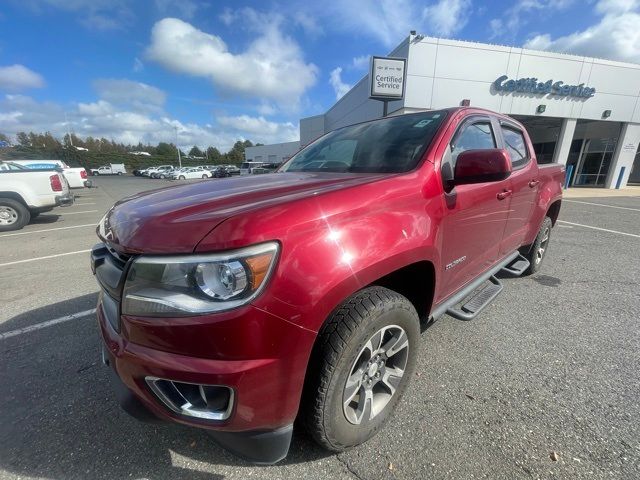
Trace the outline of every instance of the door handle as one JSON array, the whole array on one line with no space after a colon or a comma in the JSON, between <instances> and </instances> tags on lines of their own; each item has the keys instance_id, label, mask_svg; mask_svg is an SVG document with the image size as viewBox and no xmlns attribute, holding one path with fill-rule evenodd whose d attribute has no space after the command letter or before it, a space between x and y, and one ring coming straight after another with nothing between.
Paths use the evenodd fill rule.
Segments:
<instances>
[{"instance_id":1,"label":"door handle","mask_svg":"<svg viewBox=\"0 0 640 480\"><path fill-rule=\"evenodd\" d=\"M512 190L504 190L504 191L497 194L497 198L498 200L502 200L506 198L512 194Z\"/></svg>"},{"instance_id":2,"label":"door handle","mask_svg":"<svg viewBox=\"0 0 640 480\"><path fill-rule=\"evenodd\" d=\"M533 188L539 184L539 180L533 180L528 183L528 184L530 188Z\"/></svg>"}]
</instances>

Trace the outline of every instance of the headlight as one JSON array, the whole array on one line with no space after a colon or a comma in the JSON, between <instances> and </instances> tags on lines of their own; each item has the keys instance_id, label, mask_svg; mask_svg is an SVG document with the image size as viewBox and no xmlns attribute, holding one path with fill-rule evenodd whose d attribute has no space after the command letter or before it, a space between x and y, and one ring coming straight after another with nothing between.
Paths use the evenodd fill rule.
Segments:
<instances>
[{"instance_id":1,"label":"headlight","mask_svg":"<svg viewBox=\"0 0 640 480\"><path fill-rule=\"evenodd\" d=\"M275 264L279 247L274 241L229 252L214 254L174 256L142 256L137 258L130 267L124 287L122 313L126 315L143 316L191 316L231 309L247 303L257 296L267 283Z\"/></svg>"}]
</instances>

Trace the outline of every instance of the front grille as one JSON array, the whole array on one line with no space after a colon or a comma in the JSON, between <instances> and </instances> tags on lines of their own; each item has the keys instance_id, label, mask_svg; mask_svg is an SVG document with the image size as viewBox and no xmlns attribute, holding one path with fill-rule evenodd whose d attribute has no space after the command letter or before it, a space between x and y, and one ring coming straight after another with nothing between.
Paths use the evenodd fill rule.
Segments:
<instances>
[{"instance_id":1,"label":"front grille","mask_svg":"<svg viewBox=\"0 0 640 480\"><path fill-rule=\"evenodd\" d=\"M118 332L120 331L120 302L125 280L129 265L132 260L132 256L117 252L113 247L101 243L94 246L91 252L91 257L92 269L95 276L103 291L102 299L103 311L112 327Z\"/></svg>"},{"instance_id":2,"label":"front grille","mask_svg":"<svg viewBox=\"0 0 640 480\"><path fill-rule=\"evenodd\" d=\"M129 255L117 252L113 247L107 244L105 245L109 253L110 253L113 258L113 260L121 265L123 270L131 257L131 255Z\"/></svg>"}]
</instances>

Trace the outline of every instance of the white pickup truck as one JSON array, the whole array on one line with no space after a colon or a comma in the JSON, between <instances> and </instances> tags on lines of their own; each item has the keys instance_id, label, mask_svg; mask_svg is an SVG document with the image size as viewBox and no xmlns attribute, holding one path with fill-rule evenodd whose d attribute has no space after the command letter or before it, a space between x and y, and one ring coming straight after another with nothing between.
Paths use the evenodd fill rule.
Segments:
<instances>
[{"instance_id":1,"label":"white pickup truck","mask_svg":"<svg viewBox=\"0 0 640 480\"><path fill-rule=\"evenodd\" d=\"M111 164L89 169L92 175L122 175L127 173L124 164Z\"/></svg>"},{"instance_id":2,"label":"white pickup truck","mask_svg":"<svg viewBox=\"0 0 640 480\"><path fill-rule=\"evenodd\" d=\"M52 210L56 206L67 206L73 204L74 198L70 191L66 178L58 169L31 169L13 162L0 161L0 232L22 229L33 218L41 213Z\"/></svg>"},{"instance_id":3,"label":"white pickup truck","mask_svg":"<svg viewBox=\"0 0 640 480\"><path fill-rule=\"evenodd\" d=\"M25 160L22 159L18 160L11 160L12 162L26 167L32 169L44 169L61 168L70 188L77 188L92 187L92 182L88 178L87 172L84 168L80 167L75 168L70 166L61 160L53 160L49 159L43 160Z\"/></svg>"}]
</instances>

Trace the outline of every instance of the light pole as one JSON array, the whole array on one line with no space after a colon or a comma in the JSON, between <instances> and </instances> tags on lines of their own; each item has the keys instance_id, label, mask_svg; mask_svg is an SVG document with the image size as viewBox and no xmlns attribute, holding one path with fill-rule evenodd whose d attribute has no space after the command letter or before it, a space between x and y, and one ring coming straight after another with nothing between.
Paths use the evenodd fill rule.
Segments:
<instances>
[{"instance_id":1,"label":"light pole","mask_svg":"<svg viewBox=\"0 0 640 480\"><path fill-rule=\"evenodd\" d=\"M179 168L182 168L180 150L178 144L178 128L179 127L175 126L174 127L176 134L176 147L178 156Z\"/></svg>"}]
</instances>

